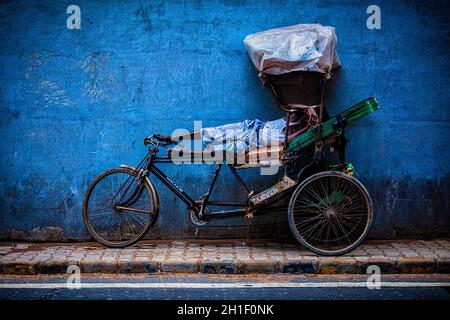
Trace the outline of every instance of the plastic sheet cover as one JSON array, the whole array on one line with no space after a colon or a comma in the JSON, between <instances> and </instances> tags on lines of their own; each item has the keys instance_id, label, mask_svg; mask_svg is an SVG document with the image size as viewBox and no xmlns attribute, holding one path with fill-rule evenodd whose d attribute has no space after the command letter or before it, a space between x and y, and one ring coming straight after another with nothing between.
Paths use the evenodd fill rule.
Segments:
<instances>
[{"instance_id":1,"label":"plastic sheet cover","mask_svg":"<svg viewBox=\"0 0 450 320\"><path fill-rule=\"evenodd\" d=\"M312 71L324 73L328 73L333 69L340 65L336 50L337 39L334 27L327 26L323 26L319 24L300 24L287 27L273 29L249 35L244 40L245 45L253 63L260 73L272 74L275 75L287 73L294 71Z\"/></svg>"}]
</instances>

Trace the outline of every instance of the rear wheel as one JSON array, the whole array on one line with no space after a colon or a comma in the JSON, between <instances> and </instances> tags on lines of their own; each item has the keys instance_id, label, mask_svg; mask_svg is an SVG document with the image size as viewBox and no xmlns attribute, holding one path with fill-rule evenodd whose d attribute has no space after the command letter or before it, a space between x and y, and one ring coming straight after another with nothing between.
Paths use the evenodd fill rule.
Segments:
<instances>
[{"instance_id":1,"label":"rear wheel","mask_svg":"<svg viewBox=\"0 0 450 320\"><path fill-rule=\"evenodd\" d=\"M122 168L118 168L109 170L103 173L94 180L89 187L83 203L83 216L84 222L90 234L100 243L106 246L119 248L131 245L141 239L155 222L157 218L158 210L158 199L154 188L146 178L139 178L136 172L130 169Z\"/></svg>"},{"instance_id":2,"label":"rear wheel","mask_svg":"<svg viewBox=\"0 0 450 320\"><path fill-rule=\"evenodd\" d=\"M315 253L322 255L342 255L354 249L363 241L367 234L372 220L373 209L370 195L362 184L356 179L344 173L332 171L327 171L312 175L301 183L294 192L290 201L288 213L289 224L294 237L303 245Z\"/></svg>"}]
</instances>

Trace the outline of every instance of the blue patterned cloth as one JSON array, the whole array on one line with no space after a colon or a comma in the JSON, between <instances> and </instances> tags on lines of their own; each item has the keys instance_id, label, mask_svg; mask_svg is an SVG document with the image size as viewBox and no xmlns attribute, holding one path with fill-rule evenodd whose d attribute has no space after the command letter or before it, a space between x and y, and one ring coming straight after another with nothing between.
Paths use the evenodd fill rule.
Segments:
<instances>
[{"instance_id":1,"label":"blue patterned cloth","mask_svg":"<svg viewBox=\"0 0 450 320\"><path fill-rule=\"evenodd\" d=\"M263 147L278 145L283 142L284 136L285 120L283 118L272 121L263 121L258 119L252 120L243 120L245 121L220 126L201 129L201 132L203 149L218 152L229 152L237 154L243 154L248 151Z\"/></svg>"}]
</instances>

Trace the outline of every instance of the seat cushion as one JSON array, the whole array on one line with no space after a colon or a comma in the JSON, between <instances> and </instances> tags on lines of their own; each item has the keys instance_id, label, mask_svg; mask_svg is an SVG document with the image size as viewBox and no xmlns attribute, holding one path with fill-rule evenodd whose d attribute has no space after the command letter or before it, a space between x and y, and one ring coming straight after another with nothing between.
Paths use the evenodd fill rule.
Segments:
<instances>
[{"instance_id":1,"label":"seat cushion","mask_svg":"<svg viewBox=\"0 0 450 320\"><path fill-rule=\"evenodd\" d=\"M282 146L277 147L270 147L258 148L258 149L249 151L245 153L245 158L239 157L239 155L235 154L232 156L234 165L253 164L258 164L262 162L267 162L273 160L280 160L283 150ZM216 155L214 151L197 151L186 149L168 149L168 154L173 160L185 162L197 162L201 161L210 162L216 160ZM230 156L226 157L225 153L222 159L226 159L229 160ZM231 165L230 161L226 161Z\"/></svg>"}]
</instances>

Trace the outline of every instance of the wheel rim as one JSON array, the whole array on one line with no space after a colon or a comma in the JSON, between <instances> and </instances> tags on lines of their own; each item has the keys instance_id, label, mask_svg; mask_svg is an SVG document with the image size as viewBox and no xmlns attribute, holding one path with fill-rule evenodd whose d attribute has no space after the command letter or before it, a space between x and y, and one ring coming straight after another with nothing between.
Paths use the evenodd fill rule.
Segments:
<instances>
[{"instance_id":1,"label":"wheel rim","mask_svg":"<svg viewBox=\"0 0 450 320\"><path fill-rule=\"evenodd\" d=\"M106 174L99 178L91 190L87 200L86 211L86 221L89 229L94 237L106 244L111 245L123 245L134 242L144 235L152 223L154 218L155 206L151 191L146 184L138 180L135 175L124 170L117 170Z\"/></svg>"},{"instance_id":2,"label":"wheel rim","mask_svg":"<svg viewBox=\"0 0 450 320\"><path fill-rule=\"evenodd\" d=\"M302 185L297 191L291 205L291 211L292 221L297 234L306 245L317 252L334 254L347 251L359 243L366 234L371 220L371 209L370 200L366 192L357 180L340 174L324 174L314 177Z\"/></svg>"}]
</instances>

